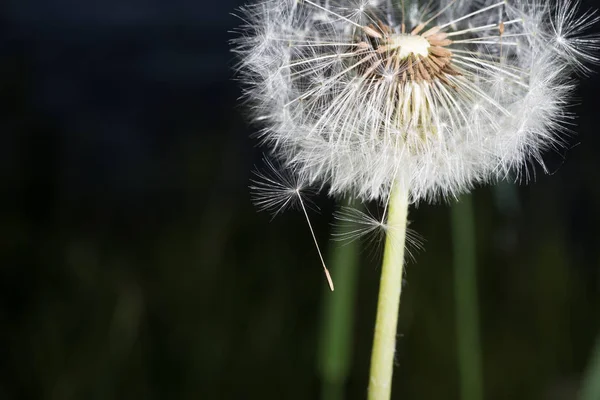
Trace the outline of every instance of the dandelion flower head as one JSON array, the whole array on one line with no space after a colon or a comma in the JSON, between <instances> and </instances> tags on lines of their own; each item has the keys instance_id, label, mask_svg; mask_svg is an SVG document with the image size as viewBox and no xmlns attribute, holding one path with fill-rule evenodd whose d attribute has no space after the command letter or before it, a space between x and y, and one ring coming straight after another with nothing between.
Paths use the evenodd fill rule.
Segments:
<instances>
[{"instance_id":1,"label":"dandelion flower head","mask_svg":"<svg viewBox=\"0 0 600 400\"><path fill-rule=\"evenodd\" d=\"M542 164L542 152L562 146L561 134L572 117L567 109L573 89L575 72L587 72L588 64L597 62L598 37L585 33L599 19L594 12L580 12L578 2L567 0L552 2L533 0L423 0L265 0L242 8L240 17L244 22L234 48L240 56L239 72L255 119L261 123L260 138L290 172L320 186L328 186L331 194L386 200L393 184L405 185L412 201L434 200L470 190L474 184L505 178L514 172L521 173L532 160Z\"/></svg>"}]
</instances>

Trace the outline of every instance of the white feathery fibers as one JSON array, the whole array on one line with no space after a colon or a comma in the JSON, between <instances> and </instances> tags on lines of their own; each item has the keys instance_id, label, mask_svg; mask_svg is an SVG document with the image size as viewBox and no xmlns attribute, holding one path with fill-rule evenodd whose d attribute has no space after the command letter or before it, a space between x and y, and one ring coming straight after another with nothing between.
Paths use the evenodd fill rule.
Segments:
<instances>
[{"instance_id":1,"label":"white feathery fibers","mask_svg":"<svg viewBox=\"0 0 600 400\"><path fill-rule=\"evenodd\" d=\"M408 258L414 261L414 254L422 250L424 239L421 235L406 226L395 226L388 223L385 215L381 218L376 218L369 210L363 211L353 207L342 207L334 213L335 222L334 224L338 229L332 236L333 240L348 244L366 237L368 240L369 244L376 246L382 244L386 234L393 233L399 229L404 230L406 235L405 250Z\"/></svg>"},{"instance_id":2,"label":"white feathery fibers","mask_svg":"<svg viewBox=\"0 0 600 400\"><path fill-rule=\"evenodd\" d=\"M251 180L250 188L252 195L252 201L259 211L266 211L271 213L274 218L282 212L291 208L301 208L303 203L302 198L305 191L310 191L307 184L307 180L302 177L295 174L291 174L277 166L268 158L264 158L265 167L263 170L255 169L254 176ZM304 199L304 203L312 204L308 197Z\"/></svg>"},{"instance_id":3,"label":"white feathery fibers","mask_svg":"<svg viewBox=\"0 0 600 400\"><path fill-rule=\"evenodd\" d=\"M560 132L572 116L567 111L575 72L586 71L587 64L598 62L599 37L585 33L599 18L594 12L580 13L578 1L498 0L265 0L240 9L240 17L244 22L233 45L240 58L238 70L255 118L263 126L259 136L289 171L320 187L328 185L331 194L386 201L393 183L404 185L410 190L411 201L434 200L468 191L474 184L502 179L514 171L520 172L531 161L542 163L542 151L561 146Z\"/></svg>"}]
</instances>

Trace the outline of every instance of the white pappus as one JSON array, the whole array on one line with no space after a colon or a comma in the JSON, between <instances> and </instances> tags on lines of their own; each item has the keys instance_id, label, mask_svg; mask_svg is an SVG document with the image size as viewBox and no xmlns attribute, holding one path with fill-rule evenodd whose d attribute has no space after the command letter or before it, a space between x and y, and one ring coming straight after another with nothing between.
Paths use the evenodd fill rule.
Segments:
<instances>
[{"instance_id":1,"label":"white pappus","mask_svg":"<svg viewBox=\"0 0 600 400\"><path fill-rule=\"evenodd\" d=\"M515 170L518 174L531 160L542 164L542 151L561 146L561 133L573 117L567 109L574 84L574 73L587 71L587 64L597 62L598 36L585 33L599 18L594 12L580 13L578 1L498 0L264 0L240 9L240 18L244 21L233 44L239 56L238 74L254 117L261 125L260 138L287 170L320 187L328 187L331 195L347 195L366 200L386 202L393 184L401 184L409 189L411 202L432 201L468 191L476 184L502 179Z\"/></svg>"}]
</instances>

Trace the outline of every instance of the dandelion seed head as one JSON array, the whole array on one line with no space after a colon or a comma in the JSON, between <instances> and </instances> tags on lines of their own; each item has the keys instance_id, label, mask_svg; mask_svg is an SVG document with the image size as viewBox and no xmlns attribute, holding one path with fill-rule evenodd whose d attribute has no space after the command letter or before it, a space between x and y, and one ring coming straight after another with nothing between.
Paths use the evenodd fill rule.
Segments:
<instances>
[{"instance_id":1,"label":"dandelion seed head","mask_svg":"<svg viewBox=\"0 0 600 400\"><path fill-rule=\"evenodd\" d=\"M238 71L245 86L245 96L262 128L259 137L284 167L310 184L329 188L331 195L348 195L366 200L386 200L395 181L409 188L411 201L433 201L468 191L476 184L496 181L516 172L527 178L532 160L543 165L543 152L562 146L570 115L567 110L576 72L590 72L589 66L599 62L600 38L587 32L600 18L596 12L581 12L578 1L562 0L547 2L536 0L448 0L407 2L383 0L264 0L241 9L243 24L234 45L240 59Z\"/></svg>"}]
</instances>

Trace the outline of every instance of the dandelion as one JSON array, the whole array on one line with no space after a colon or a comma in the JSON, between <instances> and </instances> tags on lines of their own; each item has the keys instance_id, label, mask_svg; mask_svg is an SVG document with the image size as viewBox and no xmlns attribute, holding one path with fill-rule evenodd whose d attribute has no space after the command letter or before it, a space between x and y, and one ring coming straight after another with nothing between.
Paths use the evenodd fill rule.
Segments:
<instances>
[{"instance_id":1,"label":"dandelion","mask_svg":"<svg viewBox=\"0 0 600 400\"><path fill-rule=\"evenodd\" d=\"M301 176L318 187L327 187L331 195L347 195L364 200L377 200L387 209L385 225L403 228L387 232L380 289L369 392L370 399L389 399L404 254L408 204L456 197L478 184L494 182L515 173L526 178L531 161L543 165L543 151L561 148L565 130L573 117L568 109L576 72L587 72L589 63L598 63L599 37L585 33L599 18L595 12L580 13L578 1L504 0L410 0L266 0L242 8L240 17L244 22L234 46L240 57L238 72L255 119L261 124L260 139L293 175Z\"/></svg>"}]
</instances>

